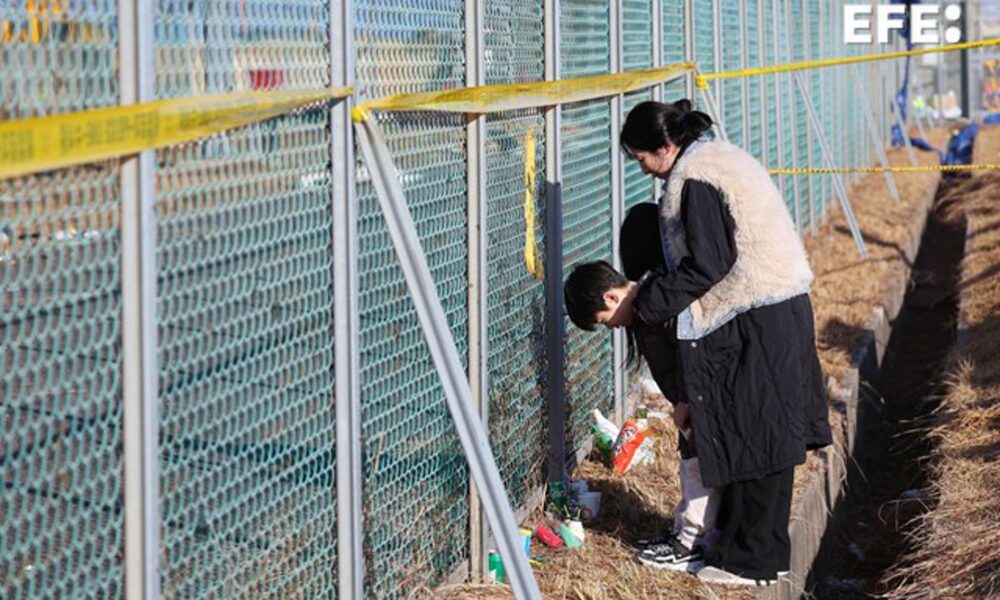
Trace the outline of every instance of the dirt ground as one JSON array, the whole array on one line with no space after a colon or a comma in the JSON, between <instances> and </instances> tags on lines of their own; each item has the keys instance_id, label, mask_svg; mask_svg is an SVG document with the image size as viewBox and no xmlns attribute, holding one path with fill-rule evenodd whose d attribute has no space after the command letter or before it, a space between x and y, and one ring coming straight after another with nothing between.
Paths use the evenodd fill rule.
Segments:
<instances>
[{"instance_id":1,"label":"dirt ground","mask_svg":"<svg viewBox=\"0 0 1000 600\"><path fill-rule=\"evenodd\" d=\"M927 507L926 474L921 458L929 453L929 441L921 427L913 427L930 413L940 392L942 369L954 340L957 306L955 291L964 244L964 223L947 220L945 207L940 205L931 214L911 276L909 290L888 348L879 388L867 391L866 400L876 404L880 419L867 437L863 456L855 458L861 473L848 487L846 511L841 529L836 532L834 558L825 566L828 574L813 592L819 600L868 598L886 591L881 576L900 556L908 551L907 533L914 520ZM955 184L944 183L941 190L946 190Z\"/></svg>"},{"instance_id":2,"label":"dirt ground","mask_svg":"<svg viewBox=\"0 0 1000 600\"><path fill-rule=\"evenodd\" d=\"M943 399L922 430L932 449L921 459L930 478L925 488L929 510L908 528L910 535L908 552L899 557L883 583L891 597L900 599L949 598L987 599L1000 597L1000 461L1000 173L979 173L959 184L945 201L951 218L968 221L966 251L958 284L961 306L958 341L943 378L945 382ZM1000 127L981 128L977 137L974 162L993 163L1000 161Z\"/></svg>"}]
</instances>

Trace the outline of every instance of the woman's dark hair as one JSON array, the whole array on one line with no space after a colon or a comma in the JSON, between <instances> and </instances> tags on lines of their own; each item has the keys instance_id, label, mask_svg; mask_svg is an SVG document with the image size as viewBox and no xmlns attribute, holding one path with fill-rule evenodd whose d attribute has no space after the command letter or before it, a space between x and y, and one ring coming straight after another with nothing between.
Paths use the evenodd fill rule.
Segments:
<instances>
[{"instance_id":1,"label":"woman's dark hair","mask_svg":"<svg viewBox=\"0 0 1000 600\"><path fill-rule=\"evenodd\" d=\"M569 317L574 324L581 329L590 331L594 329L595 319L597 313L608 308L603 296L605 292L624 285L629 281L604 260L577 265L564 284L565 305Z\"/></svg>"},{"instance_id":2,"label":"woman's dark hair","mask_svg":"<svg viewBox=\"0 0 1000 600\"><path fill-rule=\"evenodd\" d=\"M620 244L619 253L624 274L629 280L638 281L646 272L665 267L665 263L659 228L659 212L657 204L649 202L634 205L628 212L620 228Z\"/></svg>"},{"instance_id":3,"label":"woman's dark hair","mask_svg":"<svg viewBox=\"0 0 1000 600\"><path fill-rule=\"evenodd\" d=\"M635 106L628 114L620 134L620 141L623 152L629 154L635 150L653 152L671 143L682 148L699 138L703 132L711 128L712 120L707 114L693 109L690 101L685 98L673 103L664 103L653 101L645 101Z\"/></svg>"}]
</instances>

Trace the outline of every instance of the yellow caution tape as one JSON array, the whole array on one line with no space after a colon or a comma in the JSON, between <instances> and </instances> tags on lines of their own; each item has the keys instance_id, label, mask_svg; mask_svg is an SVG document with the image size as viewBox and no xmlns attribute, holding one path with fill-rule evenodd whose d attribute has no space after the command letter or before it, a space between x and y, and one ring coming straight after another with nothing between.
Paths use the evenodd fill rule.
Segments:
<instances>
[{"instance_id":1,"label":"yellow caution tape","mask_svg":"<svg viewBox=\"0 0 1000 600\"><path fill-rule=\"evenodd\" d=\"M298 91L255 91L158 101L132 105L111 107L44 117L17 120L0 123L0 179L23 175L138 153L145 150L181 143L204 137L229 129L268 119L317 102L348 97L354 92L351 87Z\"/></svg>"},{"instance_id":2,"label":"yellow caution tape","mask_svg":"<svg viewBox=\"0 0 1000 600\"><path fill-rule=\"evenodd\" d=\"M536 250L535 233L535 200L536 178L536 145L533 133L529 130L525 133L524 146L524 172L525 180L524 203L525 233L524 259L528 272L532 274L536 280L542 280L544 276L544 271L541 259Z\"/></svg>"},{"instance_id":3,"label":"yellow caution tape","mask_svg":"<svg viewBox=\"0 0 1000 600\"><path fill-rule=\"evenodd\" d=\"M734 78L827 67L840 65L875 61L903 57L988 47L1000 45L1000 38L925 48L915 50L857 56L815 60L762 67L696 75L695 82L699 89L704 90L708 88L708 81L716 79Z\"/></svg>"},{"instance_id":4,"label":"yellow caution tape","mask_svg":"<svg viewBox=\"0 0 1000 600\"><path fill-rule=\"evenodd\" d=\"M355 107L353 117L357 123L369 118L371 110L399 111L404 110L427 110L449 112L480 114L544 107L560 104L581 102L626 93L678 79L694 69L693 63L681 63L658 68L560 80L526 83L491 85L433 92L399 95L371 100Z\"/></svg>"},{"instance_id":5,"label":"yellow caution tape","mask_svg":"<svg viewBox=\"0 0 1000 600\"><path fill-rule=\"evenodd\" d=\"M826 174L873 173L906 173L947 171L970 171L977 170L1000 171L1000 164L963 164L958 165L909 166L895 167L860 167L838 168L804 168L774 169L767 171L773 175Z\"/></svg>"}]
</instances>

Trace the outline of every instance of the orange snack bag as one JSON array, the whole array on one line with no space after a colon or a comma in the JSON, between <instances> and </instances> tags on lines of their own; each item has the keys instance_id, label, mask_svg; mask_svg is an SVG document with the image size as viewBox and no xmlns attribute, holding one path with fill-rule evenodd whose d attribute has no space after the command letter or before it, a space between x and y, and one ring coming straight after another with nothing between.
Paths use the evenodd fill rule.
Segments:
<instances>
[{"instance_id":1,"label":"orange snack bag","mask_svg":"<svg viewBox=\"0 0 1000 600\"><path fill-rule=\"evenodd\" d=\"M637 424L634 420L628 419L622 426L618 436L612 448L612 463L615 472L620 475L624 475L631 465L633 457L646 437L644 433L639 429Z\"/></svg>"}]
</instances>

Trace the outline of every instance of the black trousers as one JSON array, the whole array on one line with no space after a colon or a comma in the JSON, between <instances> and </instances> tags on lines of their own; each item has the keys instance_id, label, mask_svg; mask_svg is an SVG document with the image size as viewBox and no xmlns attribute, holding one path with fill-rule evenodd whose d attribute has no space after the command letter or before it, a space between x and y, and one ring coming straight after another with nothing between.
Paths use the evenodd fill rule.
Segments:
<instances>
[{"instance_id":1,"label":"black trousers","mask_svg":"<svg viewBox=\"0 0 1000 600\"><path fill-rule=\"evenodd\" d=\"M708 563L741 576L758 579L775 579L778 571L788 571L790 562L790 541L788 531L794 475L794 469L790 468L759 479L728 484L723 488L717 522L721 537L712 556L708 557Z\"/></svg>"}]
</instances>

